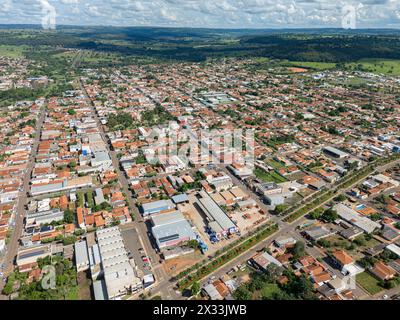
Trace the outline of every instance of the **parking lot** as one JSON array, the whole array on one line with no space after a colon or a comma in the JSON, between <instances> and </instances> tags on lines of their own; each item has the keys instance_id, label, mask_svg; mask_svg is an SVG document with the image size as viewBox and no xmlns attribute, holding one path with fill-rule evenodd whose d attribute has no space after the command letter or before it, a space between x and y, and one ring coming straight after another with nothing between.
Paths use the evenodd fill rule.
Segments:
<instances>
[{"instance_id":1,"label":"parking lot","mask_svg":"<svg viewBox=\"0 0 400 320\"><path fill-rule=\"evenodd\" d=\"M150 262L148 257L144 258L146 253L143 251L143 247L138 235L138 234L133 226L126 225L121 227L120 227L124 242L131 259L133 258L138 268L139 276L150 274L152 273L151 268ZM142 260L145 259L146 261Z\"/></svg>"}]
</instances>

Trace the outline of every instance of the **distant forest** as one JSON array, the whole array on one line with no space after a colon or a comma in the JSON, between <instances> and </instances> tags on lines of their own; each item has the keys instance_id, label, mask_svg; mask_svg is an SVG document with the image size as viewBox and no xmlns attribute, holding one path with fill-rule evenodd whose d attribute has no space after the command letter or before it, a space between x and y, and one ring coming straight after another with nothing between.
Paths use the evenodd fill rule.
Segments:
<instances>
[{"instance_id":1,"label":"distant forest","mask_svg":"<svg viewBox=\"0 0 400 320\"><path fill-rule=\"evenodd\" d=\"M147 28L85 27L61 26L55 31L45 31L35 26L0 26L0 45L52 46L57 47L86 49L131 56L147 57L168 60L201 62L209 58L224 57L262 57L300 61L311 61L340 63L355 61L366 58L400 59L400 32L396 30L355 30L351 31L336 29L254 30L196 29L174 28Z\"/></svg>"}]
</instances>

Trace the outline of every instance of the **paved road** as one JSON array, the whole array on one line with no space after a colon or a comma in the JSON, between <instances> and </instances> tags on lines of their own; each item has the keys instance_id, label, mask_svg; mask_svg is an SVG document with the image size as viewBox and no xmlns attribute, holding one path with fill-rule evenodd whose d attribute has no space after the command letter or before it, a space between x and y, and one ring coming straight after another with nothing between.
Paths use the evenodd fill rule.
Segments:
<instances>
[{"instance_id":1,"label":"paved road","mask_svg":"<svg viewBox=\"0 0 400 320\"><path fill-rule=\"evenodd\" d=\"M16 214L14 220L15 223L14 230L7 248L7 250L4 261L4 274L9 275L13 271L14 263L18 250L19 244L19 240L23 229L25 212L25 207L27 204L28 194L30 186L30 180L35 163L35 159L37 152L40 139L41 131L44 120L46 114L45 107L42 107L39 114L39 118L37 122L35 133L36 133L32 147L31 155L29 159L28 165L24 175L23 182L23 188L19 195L18 200ZM4 284L2 281L0 284L0 292L2 291Z\"/></svg>"},{"instance_id":2,"label":"paved road","mask_svg":"<svg viewBox=\"0 0 400 320\"><path fill-rule=\"evenodd\" d=\"M123 171L121 170L118 158L116 152L112 150L109 143L109 139L107 138L102 125L95 109L93 101L89 98L81 80L79 82L81 89L85 95L88 102L89 102L93 112L93 115L97 123L102 138L106 144L106 146L112 160L113 165L118 175L118 178L121 185L123 191L127 197L128 203L131 209L135 214L134 229L138 234L140 240L142 244L147 256L151 258L151 265L155 272L156 281L160 281L168 278L168 277L163 268L158 267L160 258L153 248L151 243L147 234L148 230L140 213L138 210L130 189L128 181Z\"/></svg>"},{"instance_id":3,"label":"paved road","mask_svg":"<svg viewBox=\"0 0 400 320\"><path fill-rule=\"evenodd\" d=\"M249 249L217 270L208 275L205 279L202 279L202 284L208 281L208 279L212 276L220 277L231 269L238 264L240 264L249 259L254 255L256 251L263 249L268 242L272 237L275 238L282 236L290 235L294 230L306 220L306 214L301 217L293 222L289 224L280 224L280 230L275 233L255 246ZM376 171L381 172L400 163L400 159L379 167L378 167ZM362 178L347 188L341 190L342 193L352 188L362 180L365 178ZM331 197L327 200L319 205L321 206L331 201L336 195ZM284 219L284 217L280 217L279 219Z\"/></svg>"}]
</instances>

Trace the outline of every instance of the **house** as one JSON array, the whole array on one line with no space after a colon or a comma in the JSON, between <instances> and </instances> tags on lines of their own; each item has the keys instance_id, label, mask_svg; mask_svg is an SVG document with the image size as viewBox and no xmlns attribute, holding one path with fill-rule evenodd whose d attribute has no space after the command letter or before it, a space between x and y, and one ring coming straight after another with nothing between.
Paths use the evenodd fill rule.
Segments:
<instances>
[{"instance_id":1,"label":"house","mask_svg":"<svg viewBox=\"0 0 400 320\"><path fill-rule=\"evenodd\" d=\"M215 286L211 283L209 283L202 288L202 294L207 297L208 297L209 300L223 300L223 298Z\"/></svg>"},{"instance_id":2,"label":"house","mask_svg":"<svg viewBox=\"0 0 400 320\"><path fill-rule=\"evenodd\" d=\"M387 246L386 249L395 254L400 258L400 247L398 245L394 244L391 244Z\"/></svg>"},{"instance_id":3,"label":"house","mask_svg":"<svg viewBox=\"0 0 400 320\"><path fill-rule=\"evenodd\" d=\"M44 258L52 255L51 245L41 245L33 248L23 249L19 251L18 252L17 256L16 263L18 267L28 264L36 263L39 258Z\"/></svg>"},{"instance_id":4,"label":"house","mask_svg":"<svg viewBox=\"0 0 400 320\"><path fill-rule=\"evenodd\" d=\"M342 250L337 250L332 253L331 257L336 267L342 271L342 273L348 269L346 268L353 265L355 261L354 260L346 251Z\"/></svg>"},{"instance_id":5,"label":"house","mask_svg":"<svg viewBox=\"0 0 400 320\"><path fill-rule=\"evenodd\" d=\"M375 263L374 267L370 269L370 272L374 275L379 279L383 281L386 281L392 279L396 276L397 272L391 267L387 265L381 261L379 261Z\"/></svg>"},{"instance_id":6,"label":"house","mask_svg":"<svg viewBox=\"0 0 400 320\"><path fill-rule=\"evenodd\" d=\"M275 266L281 267L283 266L281 262L268 253L267 252L263 252L256 255L250 260L253 264L253 265L262 270L267 270L268 265L272 264L270 263L277 265Z\"/></svg>"},{"instance_id":7,"label":"house","mask_svg":"<svg viewBox=\"0 0 400 320\"><path fill-rule=\"evenodd\" d=\"M77 210L77 222L80 228L82 229L86 229L86 227L84 217L84 208L80 207L78 207Z\"/></svg>"}]
</instances>

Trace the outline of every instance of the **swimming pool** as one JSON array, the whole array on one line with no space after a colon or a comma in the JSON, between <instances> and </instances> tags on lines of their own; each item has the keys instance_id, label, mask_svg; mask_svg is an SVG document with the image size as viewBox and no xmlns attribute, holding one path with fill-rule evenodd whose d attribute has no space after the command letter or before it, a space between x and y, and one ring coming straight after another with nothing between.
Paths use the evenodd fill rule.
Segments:
<instances>
[{"instance_id":1,"label":"swimming pool","mask_svg":"<svg viewBox=\"0 0 400 320\"><path fill-rule=\"evenodd\" d=\"M357 206L356 204L356 210L362 210L366 208L366 205L362 204L358 204Z\"/></svg>"}]
</instances>

